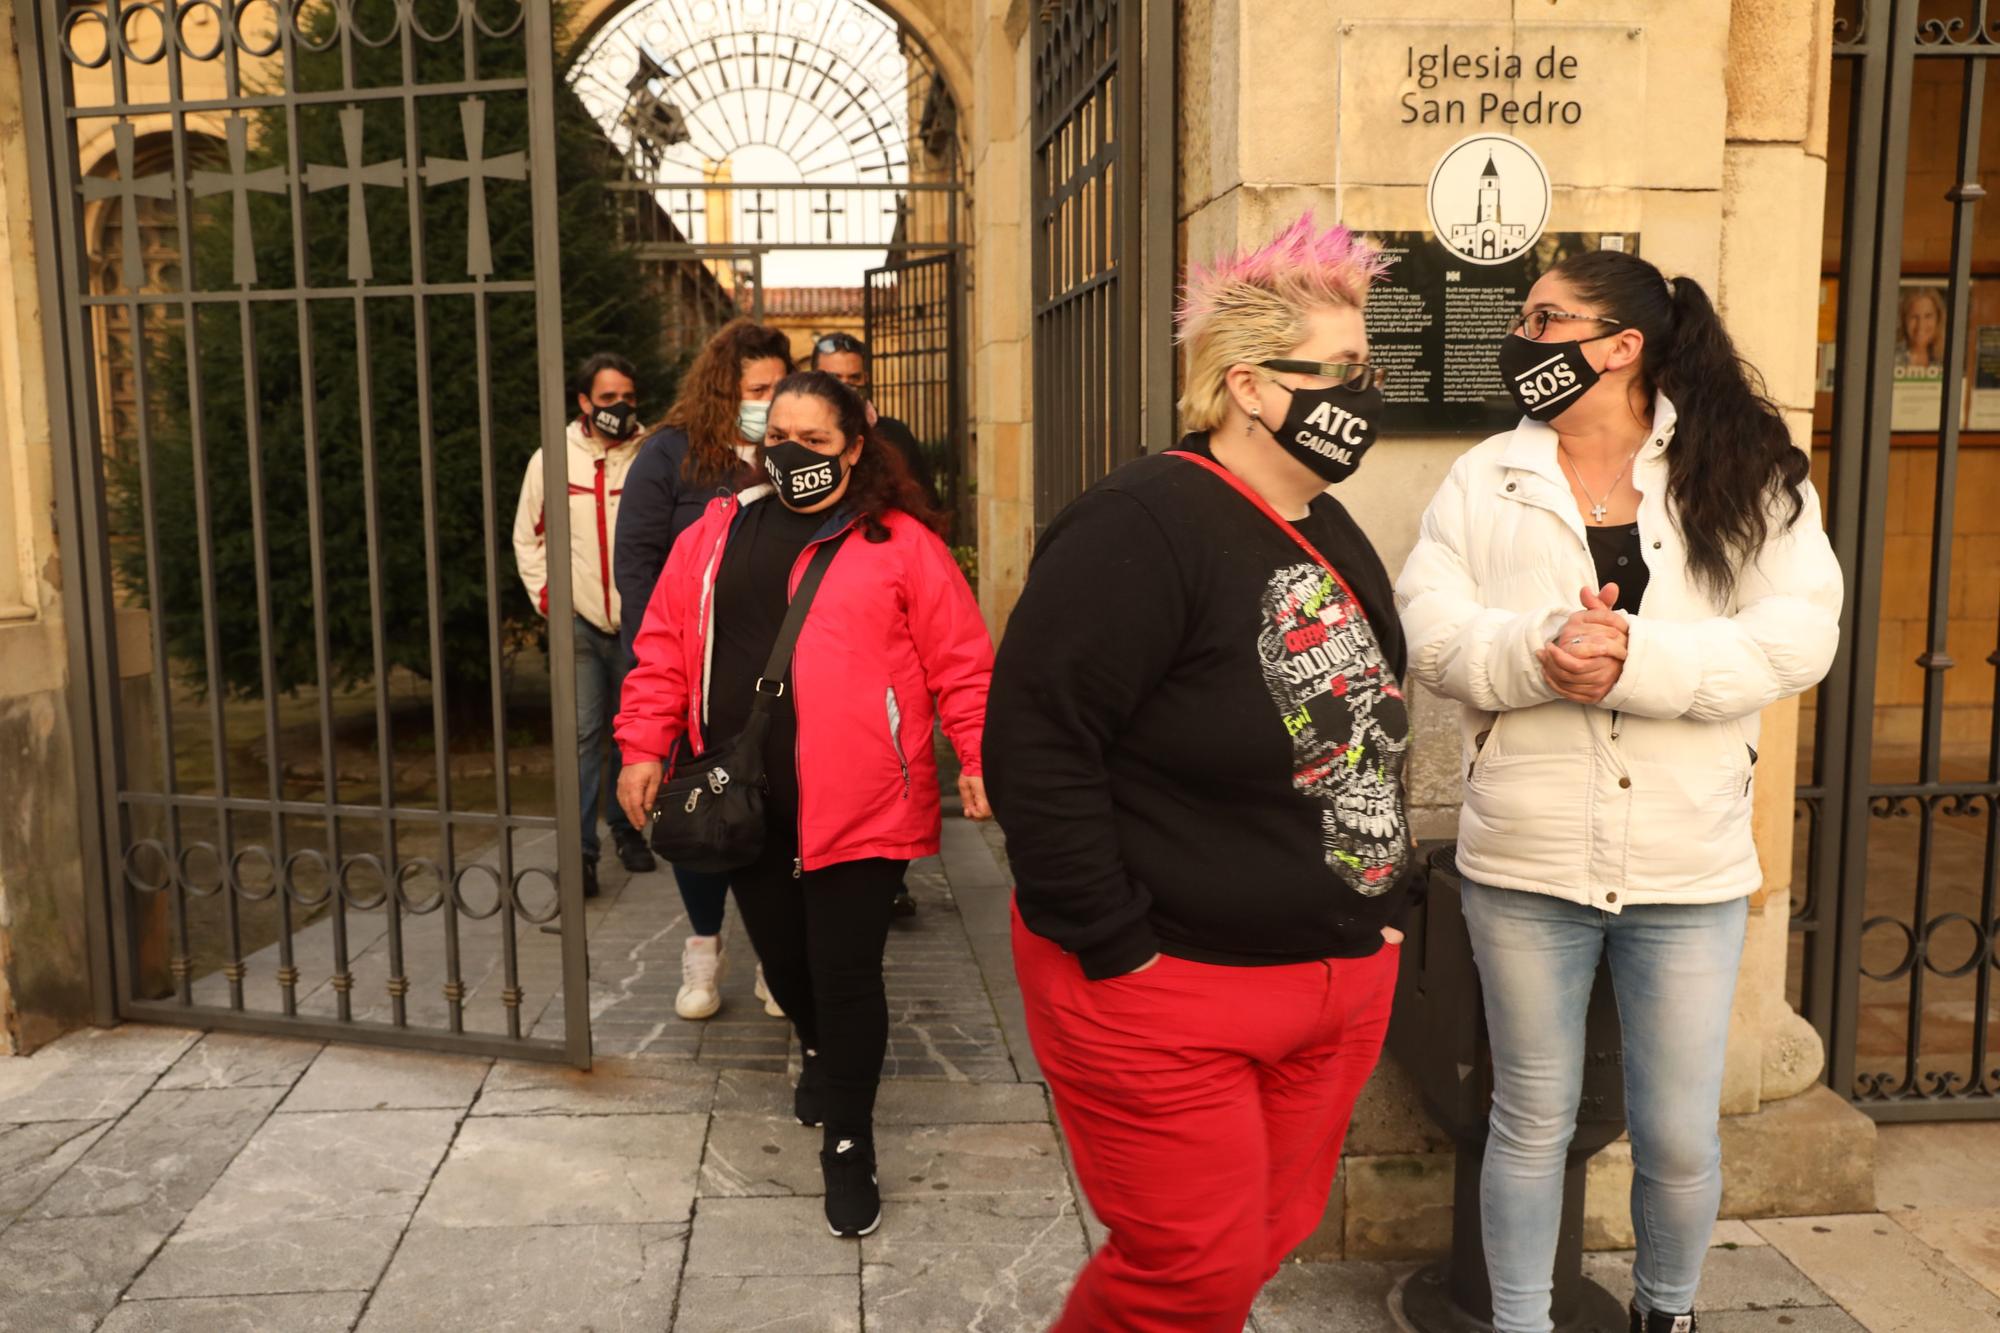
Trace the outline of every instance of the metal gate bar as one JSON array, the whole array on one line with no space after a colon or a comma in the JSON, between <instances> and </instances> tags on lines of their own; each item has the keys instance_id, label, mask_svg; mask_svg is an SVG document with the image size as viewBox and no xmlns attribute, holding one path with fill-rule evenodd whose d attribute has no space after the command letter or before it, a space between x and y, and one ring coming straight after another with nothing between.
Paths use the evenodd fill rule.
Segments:
<instances>
[{"instance_id":1,"label":"metal gate bar","mask_svg":"<svg viewBox=\"0 0 2000 1333\"><path fill-rule=\"evenodd\" d=\"M583 932L569 561L549 562L555 817L514 814L508 782L489 309L494 297L533 295L546 489L566 494L555 173L553 35L548 7L526 0L508 24L465 2L444 34L424 31L412 6L275 4L276 32L260 50L239 6L111 1L99 11L40 0L24 8L26 72L54 432L59 443L66 587L84 805L100 811L104 836L86 855L103 892L91 901L100 1015L589 1062L588 992ZM387 635L387 578L372 338L385 301L410 303L422 486L425 628L433 664L445 660L429 302L463 295L472 301L497 809L453 810L447 696L439 678L430 697L437 807L403 809L395 788ZM298 336L303 476L324 800L288 799L281 752L257 305L291 306ZM316 325L343 312L351 319L372 674L376 804L342 799L335 742L327 507L314 357ZM234 304L240 349L250 533L265 746L262 799L231 789L212 479L228 466L212 438L204 310ZM92 381L89 324L116 309L126 316L137 408L133 423L161 766L159 792L135 787L127 771L128 722L120 695L104 434ZM172 608L163 597L151 356L177 316L183 358L212 794L184 790L176 766L167 625ZM533 278L500 280L469 237L466 281L428 281L422 204L427 191L509 174L477 142L487 98L526 99L528 136L512 179L526 179L534 232ZM523 1036L519 928L560 917L566 1032L561 1042ZM460 921L499 918L505 1037L466 1032ZM408 204L410 281L375 284L363 191L370 183L403 188ZM406 928L434 912L442 925L446 1014L441 1030L411 1023ZM343 186L349 203L347 284L315 284L305 219L305 194ZM389 1022L355 1018L349 912L383 914ZM328 908L334 1018L301 1016L295 908ZM232 288L199 291L195 196L233 194L236 257ZM283 193L289 205L291 283L261 287L247 222L249 190ZM172 199L180 290L144 293L137 253L137 199ZM126 241L122 291L92 293L79 198L115 200ZM242 909L276 900L278 1009L248 1006ZM192 973L191 902L221 896L226 1002L198 999ZM145 994L137 905L162 900L170 911L172 1000ZM465 158L420 160L419 105L459 98ZM301 108L337 110L349 149L345 167L302 162ZM248 112L281 110L287 143L283 163L247 173ZM405 118L401 161L362 163L361 118L394 107ZM230 172L198 162L186 116L194 110L228 112ZM140 173L132 117L164 114L172 153L165 172ZM109 124L115 132L116 175L80 177L79 130ZM458 43L464 78L439 84L418 81L417 43ZM357 83L357 41L376 48L399 43L401 85ZM514 836L543 829L556 833L557 868L515 868ZM481 43L520 40L524 77L482 74ZM164 64L166 102L132 102L127 63ZM468 827L492 832L498 867L458 863L457 832ZM339 88L301 87L303 52L338 55ZM398 824L430 824L440 841L438 857L401 857ZM282 60L281 91L245 94L245 60ZM539 873L559 886L547 915L523 906L522 881ZM188 62L219 70L224 97L187 97ZM76 71L107 68L110 102L81 102ZM379 852L349 850L342 820L379 824ZM157 52L135 50L129 19L145 11L161 26ZM473 870L494 880L491 908L469 906L463 888ZM319 821L324 848L290 842L288 817ZM218 32L212 51L188 44L188 17L209 16ZM567 549L567 506L547 511L550 548ZM71 38L88 23L98 25L102 56L80 55ZM187 836L183 819L195 811L214 826L214 843ZM266 822L266 842L239 841L239 819ZM410 897L414 875L435 880L428 900ZM376 892L364 900L352 881L372 872ZM318 897L301 888L301 870L317 870Z\"/></svg>"}]
</instances>

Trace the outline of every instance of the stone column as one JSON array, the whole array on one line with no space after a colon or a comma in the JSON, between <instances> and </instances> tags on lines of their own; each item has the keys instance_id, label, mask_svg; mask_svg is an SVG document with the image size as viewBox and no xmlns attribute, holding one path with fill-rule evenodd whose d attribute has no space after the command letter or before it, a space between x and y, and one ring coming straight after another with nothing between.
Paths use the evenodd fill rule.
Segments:
<instances>
[{"instance_id":1,"label":"stone column","mask_svg":"<svg viewBox=\"0 0 2000 1333\"><path fill-rule=\"evenodd\" d=\"M6 817L0 819L0 1053L24 1053L90 1018L90 993L80 829L90 812L78 810L61 590L63 577L54 519L53 463L44 371L39 275L29 203L28 145L23 130L20 25L11 11L0 24L0 785L8 792Z\"/></svg>"},{"instance_id":2,"label":"stone column","mask_svg":"<svg viewBox=\"0 0 2000 1333\"><path fill-rule=\"evenodd\" d=\"M1031 320L1029 182L1032 150L1030 77L1036 10L1030 0L982 0L973 29L973 79L970 188L972 204L973 358L973 418L976 430L981 603L994 634L999 634L1025 581L1034 533L1032 414L1027 369Z\"/></svg>"},{"instance_id":3,"label":"stone column","mask_svg":"<svg viewBox=\"0 0 2000 1333\"><path fill-rule=\"evenodd\" d=\"M1731 11L1727 68L1727 119L1719 302L1742 354L1762 371L1771 397L1785 409L1799 446L1810 449L1825 191L1833 0L1736 0ZM1765 712L1757 774L1755 820L1765 888L1754 898L1732 1037L1726 1109L1742 1112L1798 1094L1818 1082L1825 1056L1816 1033L1785 1001L1799 706L1791 699Z\"/></svg>"}]
</instances>

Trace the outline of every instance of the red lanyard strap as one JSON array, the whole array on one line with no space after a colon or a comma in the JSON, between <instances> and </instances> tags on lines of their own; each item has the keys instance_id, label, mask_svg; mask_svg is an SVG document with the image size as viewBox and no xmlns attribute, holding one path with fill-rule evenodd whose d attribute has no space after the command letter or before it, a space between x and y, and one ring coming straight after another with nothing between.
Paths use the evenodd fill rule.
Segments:
<instances>
[{"instance_id":1,"label":"red lanyard strap","mask_svg":"<svg viewBox=\"0 0 2000 1333\"><path fill-rule=\"evenodd\" d=\"M1169 456L1178 457L1201 466L1225 482L1280 529L1321 567L1339 586L1364 622L1368 620L1367 609L1340 573L1296 527L1282 518L1265 499L1240 478L1211 458L1183 450L1170 450Z\"/></svg>"}]
</instances>

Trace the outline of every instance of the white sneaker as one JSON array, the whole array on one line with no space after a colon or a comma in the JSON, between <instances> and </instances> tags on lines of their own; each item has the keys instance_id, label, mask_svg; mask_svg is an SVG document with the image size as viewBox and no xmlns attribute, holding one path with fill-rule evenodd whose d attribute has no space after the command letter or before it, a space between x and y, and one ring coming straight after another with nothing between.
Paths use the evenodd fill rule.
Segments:
<instances>
[{"instance_id":1,"label":"white sneaker","mask_svg":"<svg viewBox=\"0 0 2000 1333\"><path fill-rule=\"evenodd\" d=\"M726 971L727 959L718 937L691 936L685 943L683 957L683 981L676 998L676 1012L681 1018L692 1021L706 1019L714 1015L721 1007L720 984Z\"/></svg>"},{"instance_id":2,"label":"white sneaker","mask_svg":"<svg viewBox=\"0 0 2000 1333\"><path fill-rule=\"evenodd\" d=\"M763 1004L765 1012L771 1017L781 1019L785 1017L783 1009L775 1000L768 989L761 963L757 966L754 988L754 994Z\"/></svg>"}]
</instances>

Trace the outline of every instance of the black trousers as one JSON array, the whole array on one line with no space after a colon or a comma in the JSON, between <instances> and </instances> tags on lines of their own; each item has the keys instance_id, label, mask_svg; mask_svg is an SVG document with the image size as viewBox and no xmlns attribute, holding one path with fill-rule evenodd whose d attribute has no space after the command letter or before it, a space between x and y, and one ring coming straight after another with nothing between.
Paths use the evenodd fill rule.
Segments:
<instances>
[{"instance_id":1,"label":"black trousers","mask_svg":"<svg viewBox=\"0 0 2000 1333\"><path fill-rule=\"evenodd\" d=\"M887 1046L888 1015L883 973L883 956L895 897L908 863L881 859L847 862L793 876L797 819L791 811L771 811L772 834L762 858L732 876L732 886L742 920L763 968L767 987L793 1024L803 1047L817 1052L828 1137L867 1137Z\"/></svg>"}]
</instances>

